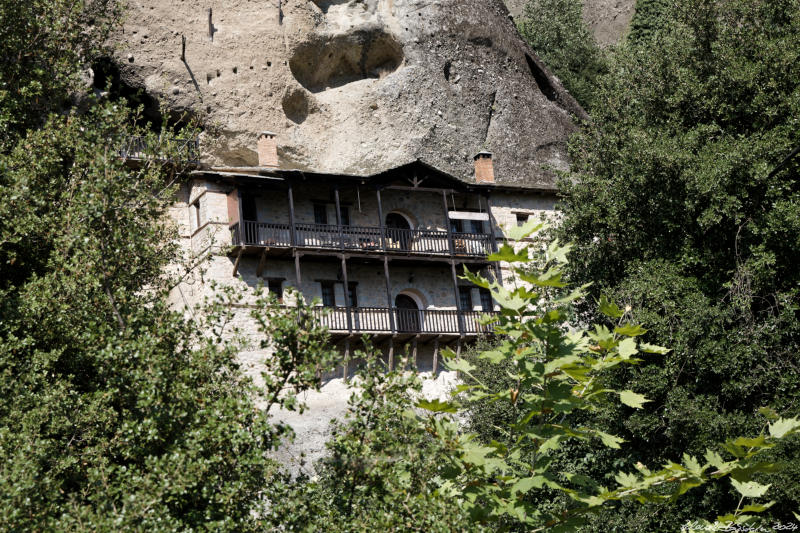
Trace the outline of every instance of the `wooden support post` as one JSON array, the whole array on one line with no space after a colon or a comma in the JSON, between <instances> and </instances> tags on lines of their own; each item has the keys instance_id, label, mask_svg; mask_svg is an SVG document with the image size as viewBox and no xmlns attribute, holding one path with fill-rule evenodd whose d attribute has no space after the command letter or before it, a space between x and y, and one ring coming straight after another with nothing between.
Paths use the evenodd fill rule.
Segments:
<instances>
[{"instance_id":1,"label":"wooden support post","mask_svg":"<svg viewBox=\"0 0 800 533\"><path fill-rule=\"evenodd\" d=\"M438 366L439 344L439 338L437 337L434 341L433 360L433 364L432 373L434 377L438 374Z\"/></svg>"},{"instance_id":2,"label":"wooden support post","mask_svg":"<svg viewBox=\"0 0 800 533\"><path fill-rule=\"evenodd\" d=\"M487 193L485 197L489 219L489 234L491 249L494 254L498 251L496 235L495 234L495 221L492 212L492 206L489 193ZM502 284L502 274L501 267L499 262L495 262L493 266L495 271L495 280L500 284Z\"/></svg>"},{"instance_id":3,"label":"wooden support post","mask_svg":"<svg viewBox=\"0 0 800 533\"><path fill-rule=\"evenodd\" d=\"M381 243L381 249L385 252L387 251L386 244L386 240L385 223L383 214L380 188L376 188L376 193L378 209L379 222Z\"/></svg>"},{"instance_id":4,"label":"wooden support post","mask_svg":"<svg viewBox=\"0 0 800 533\"><path fill-rule=\"evenodd\" d=\"M394 365L394 339L390 337L389 344L388 364L390 372L393 369Z\"/></svg>"},{"instance_id":5,"label":"wooden support post","mask_svg":"<svg viewBox=\"0 0 800 533\"><path fill-rule=\"evenodd\" d=\"M300 262L300 255L295 249L294 254L295 264L297 288L299 291L302 281L301 277Z\"/></svg>"},{"instance_id":6,"label":"wooden support post","mask_svg":"<svg viewBox=\"0 0 800 533\"><path fill-rule=\"evenodd\" d=\"M348 337L345 341L345 345L343 365L343 379L346 380L348 379L348 365L350 354L350 338Z\"/></svg>"},{"instance_id":7,"label":"wooden support post","mask_svg":"<svg viewBox=\"0 0 800 533\"><path fill-rule=\"evenodd\" d=\"M346 257L343 253L341 256L341 264L343 275L344 291L344 295L347 321L348 333L352 334L352 325L351 304L349 292L349 285L347 268Z\"/></svg>"},{"instance_id":8,"label":"wooden support post","mask_svg":"<svg viewBox=\"0 0 800 533\"><path fill-rule=\"evenodd\" d=\"M338 185L335 185L334 188L335 205L336 213L336 217L339 239L339 243L340 249L344 250L344 243L342 223L341 214L341 206L340 201L339 190Z\"/></svg>"},{"instance_id":9,"label":"wooden support post","mask_svg":"<svg viewBox=\"0 0 800 533\"><path fill-rule=\"evenodd\" d=\"M419 335L415 336L412 342L412 363L416 371L417 364L418 344L418 339Z\"/></svg>"},{"instance_id":10,"label":"wooden support post","mask_svg":"<svg viewBox=\"0 0 800 533\"><path fill-rule=\"evenodd\" d=\"M295 231L295 215L294 211L293 190L291 183L288 183L288 200L289 220L289 224L291 244L293 247L297 245Z\"/></svg>"},{"instance_id":11,"label":"wooden support post","mask_svg":"<svg viewBox=\"0 0 800 533\"><path fill-rule=\"evenodd\" d=\"M236 277L240 263L241 258L243 254L244 248L245 247L241 247L239 250L235 260L232 276Z\"/></svg>"},{"instance_id":12,"label":"wooden support post","mask_svg":"<svg viewBox=\"0 0 800 533\"><path fill-rule=\"evenodd\" d=\"M460 337L464 337L464 331L463 316L462 311L460 308L460 299L458 287L456 271L455 266L455 261L450 260L451 270L454 292L456 313L458 324Z\"/></svg>"},{"instance_id":13,"label":"wooden support post","mask_svg":"<svg viewBox=\"0 0 800 533\"><path fill-rule=\"evenodd\" d=\"M389 314L390 324L391 330L393 334L396 333L396 327L392 301L391 294L390 281L388 265L388 257L384 256L384 265L385 281L387 300L387 305Z\"/></svg>"},{"instance_id":14,"label":"wooden support post","mask_svg":"<svg viewBox=\"0 0 800 533\"><path fill-rule=\"evenodd\" d=\"M456 353L457 357L460 357L461 353L462 343L462 339L459 339L457 342L457 348Z\"/></svg>"},{"instance_id":15,"label":"wooden support post","mask_svg":"<svg viewBox=\"0 0 800 533\"><path fill-rule=\"evenodd\" d=\"M452 256L455 252L451 226L448 211L446 190L442 190L443 206L443 212L448 239L449 249L449 254Z\"/></svg>"},{"instance_id":16,"label":"wooden support post","mask_svg":"<svg viewBox=\"0 0 800 533\"><path fill-rule=\"evenodd\" d=\"M267 248L264 248L260 257L256 272L257 277L261 277L266 261L267 253L269 250L268 246Z\"/></svg>"}]
</instances>

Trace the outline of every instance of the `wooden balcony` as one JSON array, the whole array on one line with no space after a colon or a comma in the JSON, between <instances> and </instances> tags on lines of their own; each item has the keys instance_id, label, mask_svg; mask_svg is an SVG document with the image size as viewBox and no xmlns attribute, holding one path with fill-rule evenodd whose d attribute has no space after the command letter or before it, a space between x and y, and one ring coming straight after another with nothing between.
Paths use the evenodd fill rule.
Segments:
<instances>
[{"instance_id":1,"label":"wooden balcony","mask_svg":"<svg viewBox=\"0 0 800 533\"><path fill-rule=\"evenodd\" d=\"M442 310L414 310L393 308L365 307L350 308L342 307L314 307L313 311L315 316L331 333L342 334L401 334L435 336L475 336L492 334L492 327L480 323L479 319L483 316L497 314L497 312Z\"/></svg>"},{"instance_id":2,"label":"wooden balcony","mask_svg":"<svg viewBox=\"0 0 800 533\"><path fill-rule=\"evenodd\" d=\"M402 229L311 224L279 224L245 221L235 223L230 227L233 247L241 248L291 248L348 252L374 253L398 255L414 257L437 257L484 258L492 252L490 235L475 233L449 233L445 231L414 229Z\"/></svg>"},{"instance_id":3,"label":"wooden balcony","mask_svg":"<svg viewBox=\"0 0 800 533\"><path fill-rule=\"evenodd\" d=\"M148 137L138 136L131 136L124 139L118 151L120 158L133 162L151 160L174 163L175 164L197 164L199 161L199 142L197 138L175 138L170 140L169 148L173 148L175 152L175 157L167 157L162 152L162 148L163 144L154 145Z\"/></svg>"}]
</instances>

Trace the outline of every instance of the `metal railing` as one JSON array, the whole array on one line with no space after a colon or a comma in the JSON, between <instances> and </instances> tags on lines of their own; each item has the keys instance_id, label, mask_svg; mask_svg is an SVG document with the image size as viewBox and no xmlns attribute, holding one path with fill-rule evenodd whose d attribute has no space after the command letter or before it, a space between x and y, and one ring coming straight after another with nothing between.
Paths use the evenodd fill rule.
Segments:
<instances>
[{"instance_id":1,"label":"metal railing","mask_svg":"<svg viewBox=\"0 0 800 533\"><path fill-rule=\"evenodd\" d=\"M452 250L447 231L384 228L383 236L379 227L346 226L314 224L294 224L295 244L291 239L292 230L290 224L278 224L248 221L231 224L232 245L239 246L289 247L343 250L375 251L406 255L461 256L484 257L491 253L491 238L490 234L466 233L452 233Z\"/></svg>"},{"instance_id":2,"label":"metal railing","mask_svg":"<svg viewBox=\"0 0 800 533\"><path fill-rule=\"evenodd\" d=\"M313 313L323 326L334 332L379 333L453 334L461 334L459 322L463 325L463 334L492 334L492 327L480 323L479 319L486 315L496 315L496 312L441 310L417 310L392 308L368 307L350 308L348 321L348 309L344 307L314 307Z\"/></svg>"},{"instance_id":3,"label":"metal railing","mask_svg":"<svg viewBox=\"0 0 800 533\"><path fill-rule=\"evenodd\" d=\"M137 160L150 160L167 161L177 163L199 163L199 142L197 138L174 138L168 141L157 139L154 146L147 137L139 136L130 136L123 140L118 151L120 157L124 159ZM165 148L173 150L176 155L175 157L165 157Z\"/></svg>"}]
</instances>

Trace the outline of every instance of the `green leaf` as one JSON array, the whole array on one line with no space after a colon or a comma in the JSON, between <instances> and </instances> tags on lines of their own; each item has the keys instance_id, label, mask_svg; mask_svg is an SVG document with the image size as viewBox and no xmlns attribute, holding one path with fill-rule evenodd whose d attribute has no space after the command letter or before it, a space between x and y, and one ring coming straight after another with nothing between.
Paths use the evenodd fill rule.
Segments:
<instances>
[{"instance_id":1,"label":"green leaf","mask_svg":"<svg viewBox=\"0 0 800 533\"><path fill-rule=\"evenodd\" d=\"M433 412L439 412L456 413L458 409L457 405L449 402L443 402L438 399L435 399L431 401L425 400L421 400L417 402L416 406L423 409Z\"/></svg>"},{"instance_id":2,"label":"green leaf","mask_svg":"<svg viewBox=\"0 0 800 533\"><path fill-rule=\"evenodd\" d=\"M618 347L618 351L621 357L627 359L639 352L637 351L635 339L629 337L624 339L619 343Z\"/></svg>"},{"instance_id":3,"label":"green leaf","mask_svg":"<svg viewBox=\"0 0 800 533\"><path fill-rule=\"evenodd\" d=\"M643 395L636 393L630 390L624 390L619 393L621 402L629 406L637 409L642 408L643 404L651 400L646 399Z\"/></svg>"},{"instance_id":4,"label":"green leaf","mask_svg":"<svg viewBox=\"0 0 800 533\"><path fill-rule=\"evenodd\" d=\"M451 370L463 372L468 373L475 370L475 366L474 366L465 359L449 359L444 361L446 367Z\"/></svg>"},{"instance_id":5,"label":"green leaf","mask_svg":"<svg viewBox=\"0 0 800 533\"><path fill-rule=\"evenodd\" d=\"M800 427L800 420L793 418L786 419L782 418L770 424L769 427L770 435L775 438L781 438L789 434L795 433Z\"/></svg>"},{"instance_id":6,"label":"green leaf","mask_svg":"<svg viewBox=\"0 0 800 533\"><path fill-rule=\"evenodd\" d=\"M636 336L640 336L648 331L638 324L631 324L629 323L622 326L617 326L614 330L617 334L631 337Z\"/></svg>"},{"instance_id":7,"label":"green leaf","mask_svg":"<svg viewBox=\"0 0 800 533\"><path fill-rule=\"evenodd\" d=\"M742 513L749 513L747 512L759 513L764 511L773 506L775 502L771 501L764 504L749 504L744 506L741 510Z\"/></svg>"},{"instance_id":8,"label":"green leaf","mask_svg":"<svg viewBox=\"0 0 800 533\"><path fill-rule=\"evenodd\" d=\"M600 438L604 445L610 448L616 449L620 449L620 444L626 441L622 438L609 434L599 430L594 430L594 433Z\"/></svg>"},{"instance_id":9,"label":"green leaf","mask_svg":"<svg viewBox=\"0 0 800 533\"><path fill-rule=\"evenodd\" d=\"M670 349L655 345L647 343L639 343L639 350L646 353L651 353L664 355L670 352Z\"/></svg>"},{"instance_id":10,"label":"green leaf","mask_svg":"<svg viewBox=\"0 0 800 533\"><path fill-rule=\"evenodd\" d=\"M776 411L769 407L761 407L758 411L761 415L765 416L768 420L773 421L778 420L779 416Z\"/></svg>"},{"instance_id":11,"label":"green leaf","mask_svg":"<svg viewBox=\"0 0 800 533\"><path fill-rule=\"evenodd\" d=\"M546 479L541 476L534 476L520 479L512 486L511 490L512 494L525 493L529 491L533 488L541 489Z\"/></svg>"},{"instance_id":12,"label":"green leaf","mask_svg":"<svg viewBox=\"0 0 800 533\"><path fill-rule=\"evenodd\" d=\"M624 314L622 310L614 303L609 301L605 295L601 295L600 299L598 303L599 311L605 315L611 318L621 318Z\"/></svg>"},{"instance_id":13,"label":"green leaf","mask_svg":"<svg viewBox=\"0 0 800 533\"><path fill-rule=\"evenodd\" d=\"M488 261L515 263L521 262L526 263L530 262L528 247L524 245L517 253L509 244L504 243L497 252L493 253L488 256Z\"/></svg>"},{"instance_id":14,"label":"green leaf","mask_svg":"<svg viewBox=\"0 0 800 533\"><path fill-rule=\"evenodd\" d=\"M520 226L513 226L508 228L505 232L507 239L514 241L526 238L545 227L545 224L532 217L528 217L530 219Z\"/></svg>"},{"instance_id":15,"label":"green leaf","mask_svg":"<svg viewBox=\"0 0 800 533\"><path fill-rule=\"evenodd\" d=\"M758 498L762 497L772 485L763 485L754 481L744 482L740 482L734 479L730 480L736 490L745 497Z\"/></svg>"}]
</instances>

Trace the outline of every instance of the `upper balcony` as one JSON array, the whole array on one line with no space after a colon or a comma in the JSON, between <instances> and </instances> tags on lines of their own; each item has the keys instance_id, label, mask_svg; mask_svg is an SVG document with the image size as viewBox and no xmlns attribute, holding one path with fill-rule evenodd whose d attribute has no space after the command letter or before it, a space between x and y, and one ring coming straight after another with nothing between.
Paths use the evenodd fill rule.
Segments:
<instances>
[{"instance_id":1,"label":"upper balcony","mask_svg":"<svg viewBox=\"0 0 800 533\"><path fill-rule=\"evenodd\" d=\"M323 224L288 224L241 221L230 225L232 245L239 248L264 248L322 250L369 254L389 254L398 256L440 258L484 258L493 251L490 234L439 231L433 230Z\"/></svg>"},{"instance_id":2,"label":"upper balcony","mask_svg":"<svg viewBox=\"0 0 800 533\"><path fill-rule=\"evenodd\" d=\"M143 136L131 136L124 139L118 151L119 156L123 159L131 162L154 161L167 162L180 165L195 165L199 163L200 156L199 143L197 137L187 138L175 138L165 141L160 138L151 138ZM167 156L167 152L171 152L173 155Z\"/></svg>"}]
</instances>

